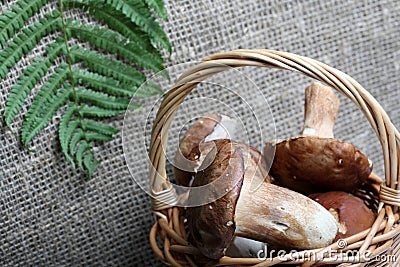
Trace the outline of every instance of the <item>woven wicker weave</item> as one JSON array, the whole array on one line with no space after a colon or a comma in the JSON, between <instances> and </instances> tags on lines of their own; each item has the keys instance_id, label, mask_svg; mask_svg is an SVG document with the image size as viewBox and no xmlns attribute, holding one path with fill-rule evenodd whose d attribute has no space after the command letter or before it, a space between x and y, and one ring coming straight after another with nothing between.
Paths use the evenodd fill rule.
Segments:
<instances>
[{"instance_id":1,"label":"woven wicker weave","mask_svg":"<svg viewBox=\"0 0 400 267\"><path fill-rule=\"evenodd\" d=\"M176 266L196 266L200 265L213 266L241 265L250 266L272 266L282 262L306 266L342 263L347 266L363 266L367 264L358 257L346 257L346 251L357 249L360 255L370 252L369 258L385 255L387 259L391 255L400 256L400 227L397 223L400 215L398 208L400 204L400 187L398 183L400 178L400 134L378 102L356 81L344 73L315 60L289 53L269 50L236 50L230 52L212 55L183 74L172 89L165 95L154 122L150 147L150 159L154 168L150 173L150 186L152 190L152 208L157 220L150 232L150 243L157 256L163 261ZM345 249L339 251L335 258L322 252L341 248L339 243L335 243L325 248L318 250L320 257L311 260L303 256L311 251L298 252L298 256L304 260L294 262L289 256L285 259L277 257L263 261L256 258L236 258L224 257L216 261L208 260L201 256L198 250L188 243L182 210L175 206L179 197L167 176L164 151L162 147L167 145L168 134L165 130L169 128L177 109L184 99L200 82L217 73L222 72L228 69L244 66L249 66L271 68L296 71L329 85L350 99L363 113L381 142L384 160L385 178L384 184L379 177L371 176L366 185L358 191L359 195L374 208L378 215L375 222L371 228L344 240L347 244ZM382 264L382 260L376 264ZM375 265L370 261L371 266Z\"/></svg>"}]
</instances>

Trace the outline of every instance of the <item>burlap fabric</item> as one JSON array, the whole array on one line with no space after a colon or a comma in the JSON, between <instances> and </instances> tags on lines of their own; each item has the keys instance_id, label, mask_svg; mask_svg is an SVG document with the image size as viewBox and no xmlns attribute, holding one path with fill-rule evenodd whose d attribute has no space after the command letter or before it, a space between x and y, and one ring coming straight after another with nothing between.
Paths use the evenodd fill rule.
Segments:
<instances>
[{"instance_id":1,"label":"burlap fabric","mask_svg":"<svg viewBox=\"0 0 400 267\"><path fill-rule=\"evenodd\" d=\"M16 134L25 115L20 113L9 130L1 123L0 146L0 266L161 266L148 245L148 233L153 222L149 197L140 187L147 185L147 162L143 160L153 118L157 107L156 98L147 100L142 111L129 117L124 131L128 164L124 156L122 132L110 143L95 145L96 156L103 161L90 181L84 175L67 164L59 148L56 129L61 113L30 143L29 150L22 148ZM374 95L388 113L395 125L400 128L400 14L400 5L395 1L257 1L237 0L231 1L165 1L169 19L164 26L173 46L173 53L168 59L171 82L161 81L164 90L168 90L174 79L193 63L212 53L241 48L267 48L292 52L320 60L351 75ZM215 111L229 112L242 120L247 132L245 138L260 149L263 140L296 135L300 132L303 116L303 90L312 81L297 74L274 70L243 68L241 72L231 71L220 75L191 94L177 115L170 132L168 155L174 155L180 129L191 119ZM383 174L381 153L379 143L363 116L348 99L341 98L341 109L335 130L336 137L355 144L373 160L377 174ZM4 110L5 102L15 78L28 63L28 58L42 53L48 38L19 64L1 84L0 113ZM124 117L109 120L113 126L123 129ZM1 1L0 13L14 1ZM42 11L52 9L52 5L47 5ZM25 112L32 98L24 106Z\"/></svg>"}]
</instances>

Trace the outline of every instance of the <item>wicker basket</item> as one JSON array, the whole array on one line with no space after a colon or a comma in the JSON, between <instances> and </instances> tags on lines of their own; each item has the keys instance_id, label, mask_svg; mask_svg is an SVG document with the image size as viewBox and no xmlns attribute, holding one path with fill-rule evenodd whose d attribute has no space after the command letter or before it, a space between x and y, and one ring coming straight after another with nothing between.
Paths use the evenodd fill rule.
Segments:
<instances>
[{"instance_id":1,"label":"wicker basket","mask_svg":"<svg viewBox=\"0 0 400 267\"><path fill-rule=\"evenodd\" d=\"M391 122L387 114L374 98L359 84L349 76L335 69L315 60L289 53L269 50L236 50L229 52L212 55L183 74L172 89L165 95L157 114L153 127L150 148L150 157L153 167L150 172L150 186L152 193L152 208L157 220L150 232L150 243L156 255L164 262L176 266L269 266L283 264L293 264L290 266L321 266L331 264L340 264L340 266L376 266L387 260L387 265L398 266L400 261L400 225L397 224L399 219L400 189L398 182L400 178L400 134ZM376 221L371 228L360 233L345 239L347 247L341 250L340 244L335 243L325 248L313 251L316 256L311 258L306 256L311 251L301 251L297 253L297 260L292 257L277 257L270 259L261 260L257 258L237 258L223 257L216 262L201 256L198 250L187 241L184 213L183 209L175 206L179 197L168 179L166 172L166 160L162 147L167 145L167 133L177 108L188 94L202 81L215 74L233 67L251 66L282 69L296 71L322 82L334 88L354 102L362 111L378 137L382 146L384 160L385 184L379 177L371 176L364 187L358 190L357 194L365 200L377 213ZM363 262L366 258L354 256L349 256L348 251L358 251L359 255L364 255L368 252L368 262ZM337 251L334 257L325 251ZM380 260L374 263L373 258Z\"/></svg>"}]
</instances>

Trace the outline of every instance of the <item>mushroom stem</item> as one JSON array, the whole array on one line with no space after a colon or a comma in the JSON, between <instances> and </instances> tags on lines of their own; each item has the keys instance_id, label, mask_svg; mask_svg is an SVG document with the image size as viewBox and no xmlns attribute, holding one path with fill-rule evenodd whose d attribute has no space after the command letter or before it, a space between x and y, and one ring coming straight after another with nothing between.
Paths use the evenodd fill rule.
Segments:
<instances>
[{"instance_id":1,"label":"mushroom stem","mask_svg":"<svg viewBox=\"0 0 400 267\"><path fill-rule=\"evenodd\" d=\"M302 136L316 136L326 138L334 138L333 130L339 108L340 100L335 94L331 87L323 85L319 83L314 83L305 89L305 103L304 124L302 132Z\"/></svg>"},{"instance_id":2,"label":"mushroom stem","mask_svg":"<svg viewBox=\"0 0 400 267\"><path fill-rule=\"evenodd\" d=\"M291 249L295 248L302 249L311 249L323 247L331 244L338 230L338 225L332 215L320 205L313 201L309 198L301 194L279 186L265 182L260 185L254 193L250 191L251 176L249 177L245 172L241 192L236 205L235 216L235 222L236 226L235 235L260 241L282 248Z\"/></svg>"}]
</instances>

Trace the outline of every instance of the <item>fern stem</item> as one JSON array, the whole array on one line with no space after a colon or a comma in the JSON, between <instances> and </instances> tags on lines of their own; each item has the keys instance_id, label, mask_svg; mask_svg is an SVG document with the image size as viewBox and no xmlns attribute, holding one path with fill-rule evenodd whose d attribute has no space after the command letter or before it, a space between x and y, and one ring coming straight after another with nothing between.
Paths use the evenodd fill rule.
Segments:
<instances>
[{"instance_id":1,"label":"fern stem","mask_svg":"<svg viewBox=\"0 0 400 267\"><path fill-rule=\"evenodd\" d=\"M68 39L67 28L65 22L65 18L64 13L63 4L62 0L58 0L62 25L63 37L66 49L67 57L67 62L70 74L71 80L70 78L70 82L73 92L73 97L75 104L78 104L77 97L74 80L72 77L73 77L72 63L71 58L70 48L68 43Z\"/></svg>"},{"instance_id":2,"label":"fern stem","mask_svg":"<svg viewBox=\"0 0 400 267\"><path fill-rule=\"evenodd\" d=\"M72 62L70 48L68 42L67 26L66 26L64 13L63 2L62 0L58 0L61 16L62 21L62 25L63 37L66 48L66 54L68 67L69 69L70 77L69 81L72 89L72 97L74 102L77 107L79 105L78 100L77 91L75 86L75 82L74 75L72 67ZM80 128L83 128L82 117L81 117L78 112L78 123ZM87 138L85 132L82 132L83 136L83 138L86 142L84 143L87 143ZM78 162L81 168L82 170L82 163Z\"/></svg>"}]
</instances>

